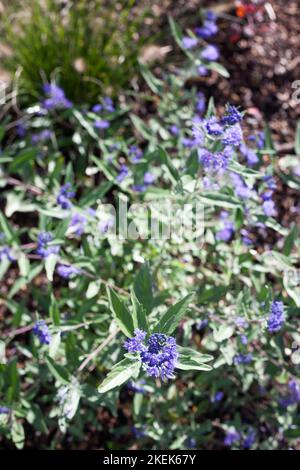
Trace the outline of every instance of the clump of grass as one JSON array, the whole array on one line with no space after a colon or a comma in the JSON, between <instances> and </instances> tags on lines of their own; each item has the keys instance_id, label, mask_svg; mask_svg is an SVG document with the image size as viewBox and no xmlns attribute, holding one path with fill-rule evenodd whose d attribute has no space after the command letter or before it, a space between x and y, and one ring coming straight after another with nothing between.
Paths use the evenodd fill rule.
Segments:
<instances>
[{"instance_id":1,"label":"clump of grass","mask_svg":"<svg viewBox=\"0 0 300 470\"><path fill-rule=\"evenodd\" d=\"M5 39L13 51L13 55L6 60L6 67L12 71L22 68L21 85L28 94L33 96L40 92L41 81L55 78L65 90L67 96L74 101L81 102L94 100L100 93L109 90L113 95L128 84L137 70L139 50L145 42L145 37L141 37L142 25L146 11L138 6L136 0L121 0L114 2L103 0L86 1L82 0L59 2L55 0L25 0L22 4L22 9L8 16L4 26ZM15 3L13 9L18 9Z\"/></svg>"}]
</instances>

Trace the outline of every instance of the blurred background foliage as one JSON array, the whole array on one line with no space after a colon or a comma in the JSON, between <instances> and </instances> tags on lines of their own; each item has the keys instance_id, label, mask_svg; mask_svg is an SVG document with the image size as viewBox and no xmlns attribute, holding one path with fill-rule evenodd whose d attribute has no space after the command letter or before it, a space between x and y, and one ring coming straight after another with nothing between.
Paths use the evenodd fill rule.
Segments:
<instances>
[{"instance_id":1,"label":"blurred background foliage","mask_svg":"<svg viewBox=\"0 0 300 470\"><path fill-rule=\"evenodd\" d=\"M20 75L19 82L23 95L29 101L41 92L41 83L55 79L63 88L66 94L71 100L81 103L95 100L99 94L106 92L114 96L122 88L127 86L137 70L139 52L147 37L144 33L145 16L150 12L145 5L141 6L134 0L121 0L117 2L104 0L81 1L35 0L26 0L21 2L2 2L2 27L0 40L6 52L3 64L5 68L13 74L18 71Z\"/></svg>"}]
</instances>

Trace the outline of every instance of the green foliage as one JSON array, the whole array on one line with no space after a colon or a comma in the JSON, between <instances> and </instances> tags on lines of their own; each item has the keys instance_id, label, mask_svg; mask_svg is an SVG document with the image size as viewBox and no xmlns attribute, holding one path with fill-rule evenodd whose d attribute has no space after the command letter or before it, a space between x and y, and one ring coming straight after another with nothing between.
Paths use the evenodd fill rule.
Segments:
<instances>
[{"instance_id":1,"label":"green foliage","mask_svg":"<svg viewBox=\"0 0 300 470\"><path fill-rule=\"evenodd\" d=\"M116 9L116 3L102 0L83 1L85 0L67 2L65 6L55 0L26 0L20 3L20 10L12 13L6 21L3 34L14 54L5 62L12 72L21 67L20 85L23 93L30 94L30 100L41 93L41 83L55 78L63 88L68 98L80 103L96 101L98 96L104 93L116 94L128 84L137 71L139 50L146 39L139 34L145 13L142 6L136 8L134 0L122 0Z\"/></svg>"}]
</instances>

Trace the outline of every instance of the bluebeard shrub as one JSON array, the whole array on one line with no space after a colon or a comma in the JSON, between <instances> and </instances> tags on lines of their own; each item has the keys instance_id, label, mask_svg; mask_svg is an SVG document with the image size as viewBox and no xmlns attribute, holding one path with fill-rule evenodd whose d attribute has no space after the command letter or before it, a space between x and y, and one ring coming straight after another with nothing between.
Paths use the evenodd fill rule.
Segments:
<instances>
[{"instance_id":1,"label":"bluebeard shrub","mask_svg":"<svg viewBox=\"0 0 300 470\"><path fill-rule=\"evenodd\" d=\"M29 429L34 440L54 447L58 429L70 438L75 448L92 432L100 436L104 428L107 441L98 446L130 448L132 444L149 449L214 448L261 449L296 448L299 437L299 336L298 331L300 299L296 280L299 255L298 233L295 226L281 223L278 190L281 180L299 189L299 181L285 168L273 164L274 146L268 131L249 134L247 114L230 103L224 110L196 89L185 87L185 81L203 66L207 74L216 66L217 51L206 42L217 33L217 18L208 13L197 30L183 34L170 22L177 44L185 50L188 65L161 80L141 66L154 110L149 119L140 119L135 102L121 103L106 96L83 107L76 106L58 84L51 84L35 106L23 111L24 128L19 125L2 142L1 166L0 263L3 339L0 343L0 422L10 420L12 427L2 426L0 431L21 448L28 438L13 431L15 427ZM120 202L141 203L172 201L187 211L185 204L197 202L203 205L204 231L201 241L180 235L176 223L173 238L114 237L111 232L117 224L104 203L113 202L118 214ZM149 212L141 214L135 205L129 219L149 229ZM169 222L167 209L159 205L163 226ZM108 426L101 414L112 417ZM181 219L177 211L171 222ZM120 424L116 417L122 414L124 420Z\"/></svg>"}]
</instances>

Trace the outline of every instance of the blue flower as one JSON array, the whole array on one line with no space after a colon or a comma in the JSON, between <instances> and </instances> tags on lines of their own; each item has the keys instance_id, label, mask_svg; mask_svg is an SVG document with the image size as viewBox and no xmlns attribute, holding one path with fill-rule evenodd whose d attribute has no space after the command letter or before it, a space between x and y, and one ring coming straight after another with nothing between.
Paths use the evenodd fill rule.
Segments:
<instances>
[{"instance_id":1,"label":"blue flower","mask_svg":"<svg viewBox=\"0 0 300 470\"><path fill-rule=\"evenodd\" d=\"M218 402L222 400L224 396L224 392L222 391L217 391L214 395L211 400L212 403L214 403Z\"/></svg>"},{"instance_id":2,"label":"blue flower","mask_svg":"<svg viewBox=\"0 0 300 470\"><path fill-rule=\"evenodd\" d=\"M0 414L9 414L10 410L8 407L4 406L0 406Z\"/></svg>"},{"instance_id":3,"label":"blue flower","mask_svg":"<svg viewBox=\"0 0 300 470\"><path fill-rule=\"evenodd\" d=\"M139 439L147 436L146 431L146 427L144 424L141 429L134 426L132 426L131 430L135 437Z\"/></svg>"},{"instance_id":4,"label":"blue flower","mask_svg":"<svg viewBox=\"0 0 300 470\"><path fill-rule=\"evenodd\" d=\"M193 127L192 130L194 137L194 144L198 146L200 146L204 144L205 138L204 130L202 125L199 125L199 123L194 121Z\"/></svg>"},{"instance_id":5,"label":"blue flower","mask_svg":"<svg viewBox=\"0 0 300 470\"><path fill-rule=\"evenodd\" d=\"M10 261L15 261L16 258L15 257L12 252L12 251L9 247L5 245L0 247L0 261L6 259Z\"/></svg>"},{"instance_id":6,"label":"blue flower","mask_svg":"<svg viewBox=\"0 0 300 470\"><path fill-rule=\"evenodd\" d=\"M238 110L238 108L233 105L227 105L225 114L222 119L222 123L228 125L233 125L241 122L243 118L243 117L242 113Z\"/></svg>"},{"instance_id":7,"label":"blue flower","mask_svg":"<svg viewBox=\"0 0 300 470\"><path fill-rule=\"evenodd\" d=\"M176 342L175 338L165 335L166 334L155 333L151 335L145 345L146 332L136 329L135 332L135 336L124 343L124 346L127 351L131 353L138 353L141 359L142 365L148 376L155 377L160 377L164 380L169 378L173 378L173 373L176 366L178 355Z\"/></svg>"},{"instance_id":8,"label":"blue flower","mask_svg":"<svg viewBox=\"0 0 300 470\"><path fill-rule=\"evenodd\" d=\"M225 437L224 440L224 445L228 446L229 447L233 445L235 443L239 441L240 441L241 436L240 435L236 430L231 430L227 432Z\"/></svg>"},{"instance_id":9,"label":"blue flower","mask_svg":"<svg viewBox=\"0 0 300 470\"><path fill-rule=\"evenodd\" d=\"M189 36L184 36L182 39L182 46L186 49L190 49L196 46L198 42L197 38L193 38Z\"/></svg>"},{"instance_id":10,"label":"blue flower","mask_svg":"<svg viewBox=\"0 0 300 470\"><path fill-rule=\"evenodd\" d=\"M225 145L239 146L243 138L243 135L242 130L239 124L235 124L235 125L226 129L222 137L222 143Z\"/></svg>"},{"instance_id":11,"label":"blue flower","mask_svg":"<svg viewBox=\"0 0 300 470\"><path fill-rule=\"evenodd\" d=\"M73 277L80 273L80 271L78 268L68 265L63 265L61 264L57 266L57 271L59 275L63 278L68 279Z\"/></svg>"},{"instance_id":12,"label":"blue flower","mask_svg":"<svg viewBox=\"0 0 300 470\"><path fill-rule=\"evenodd\" d=\"M273 176L271 175L267 175L263 177L263 180L266 184L268 188L268 189L275 190L276 188L276 182Z\"/></svg>"},{"instance_id":13,"label":"blue flower","mask_svg":"<svg viewBox=\"0 0 300 470\"><path fill-rule=\"evenodd\" d=\"M198 149L198 159L205 169L210 170L218 171L227 168L228 163L231 157L231 149L227 147L221 152L217 152L213 153L207 150L202 148Z\"/></svg>"},{"instance_id":14,"label":"blue flower","mask_svg":"<svg viewBox=\"0 0 300 470\"><path fill-rule=\"evenodd\" d=\"M104 97L103 102L104 109L109 112L113 112L115 111L115 107L114 107L112 99L108 97Z\"/></svg>"},{"instance_id":15,"label":"blue flower","mask_svg":"<svg viewBox=\"0 0 300 470\"><path fill-rule=\"evenodd\" d=\"M169 129L172 134L172 135L177 136L179 135L179 130L178 126L177 126L174 124L170 126Z\"/></svg>"},{"instance_id":16,"label":"blue flower","mask_svg":"<svg viewBox=\"0 0 300 470\"><path fill-rule=\"evenodd\" d=\"M201 59L208 61L216 61L219 57L219 51L217 47L213 45L207 45L201 52L200 57L201 55Z\"/></svg>"},{"instance_id":17,"label":"blue flower","mask_svg":"<svg viewBox=\"0 0 300 470\"><path fill-rule=\"evenodd\" d=\"M234 225L232 221L228 218L229 216L228 212L226 211L222 211L220 215L222 220L222 225L223 225L222 229L217 232L216 235L217 240L227 242L231 239L235 231Z\"/></svg>"},{"instance_id":18,"label":"blue flower","mask_svg":"<svg viewBox=\"0 0 300 470\"><path fill-rule=\"evenodd\" d=\"M59 195L58 195L56 200L59 205L64 209L69 209L72 205L70 199L74 197L75 196L75 192L71 189L71 184L68 182L60 188Z\"/></svg>"},{"instance_id":19,"label":"blue flower","mask_svg":"<svg viewBox=\"0 0 300 470\"><path fill-rule=\"evenodd\" d=\"M204 122L205 127L209 135L218 136L222 135L223 131L223 129L222 125L218 122L217 118L213 116L214 117L209 118L206 120Z\"/></svg>"},{"instance_id":20,"label":"blue flower","mask_svg":"<svg viewBox=\"0 0 300 470\"><path fill-rule=\"evenodd\" d=\"M286 396L279 401L280 405L285 408L292 405L298 404L300 401L300 387L296 380L290 380L288 386L288 392Z\"/></svg>"},{"instance_id":21,"label":"blue flower","mask_svg":"<svg viewBox=\"0 0 300 470\"><path fill-rule=\"evenodd\" d=\"M102 119L96 119L94 123L94 127L97 129L106 129L110 127L110 122L108 120Z\"/></svg>"},{"instance_id":22,"label":"blue flower","mask_svg":"<svg viewBox=\"0 0 300 470\"><path fill-rule=\"evenodd\" d=\"M74 213L72 217L69 226L72 230L76 235L80 236L84 233L86 224L87 224L87 220L85 216L81 214L77 213Z\"/></svg>"},{"instance_id":23,"label":"blue flower","mask_svg":"<svg viewBox=\"0 0 300 470\"><path fill-rule=\"evenodd\" d=\"M208 69L203 65L201 65L197 67L197 70L200 76L204 76L208 75Z\"/></svg>"},{"instance_id":24,"label":"blue flower","mask_svg":"<svg viewBox=\"0 0 300 470\"><path fill-rule=\"evenodd\" d=\"M95 104L94 106L93 104L92 111L94 113L100 113L102 111L103 107L101 104Z\"/></svg>"},{"instance_id":25,"label":"blue flower","mask_svg":"<svg viewBox=\"0 0 300 470\"><path fill-rule=\"evenodd\" d=\"M193 148L195 145L195 140L187 137L183 137L185 138L182 138L181 142L184 147L189 148Z\"/></svg>"},{"instance_id":26,"label":"blue flower","mask_svg":"<svg viewBox=\"0 0 300 470\"><path fill-rule=\"evenodd\" d=\"M120 171L116 178L117 182L121 183L129 174L129 170L127 166L124 164L122 165L121 166Z\"/></svg>"},{"instance_id":27,"label":"blue flower","mask_svg":"<svg viewBox=\"0 0 300 470\"><path fill-rule=\"evenodd\" d=\"M38 243L37 254L44 258L45 258L52 254L58 254L60 247L57 245L50 245L49 247L49 243L53 240L53 235L49 232L41 232L38 236Z\"/></svg>"},{"instance_id":28,"label":"blue flower","mask_svg":"<svg viewBox=\"0 0 300 470\"><path fill-rule=\"evenodd\" d=\"M155 180L155 179L154 175L150 172L146 172L144 175L144 183L147 185L151 185Z\"/></svg>"},{"instance_id":29,"label":"blue flower","mask_svg":"<svg viewBox=\"0 0 300 470\"><path fill-rule=\"evenodd\" d=\"M285 318L284 311L284 306L282 302L280 301L273 301L271 305L271 308L267 324L268 330L270 332L278 332L282 327L284 323Z\"/></svg>"},{"instance_id":30,"label":"blue flower","mask_svg":"<svg viewBox=\"0 0 300 470\"><path fill-rule=\"evenodd\" d=\"M205 19L209 21L215 22L217 19L217 15L214 13L215 12L211 10L207 10L205 13Z\"/></svg>"},{"instance_id":31,"label":"blue flower","mask_svg":"<svg viewBox=\"0 0 300 470\"><path fill-rule=\"evenodd\" d=\"M144 394L145 392L145 387L144 389L145 380L143 379L139 379L141 380L133 381L129 381L127 385L129 389L136 393L140 393Z\"/></svg>"},{"instance_id":32,"label":"blue flower","mask_svg":"<svg viewBox=\"0 0 300 470\"><path fill-rule=\"evenodd\" d=\"M234 187L235 194L236 196L241 198L242 199L246 199L250 197L252 193L251 189L246 185L242 177L239 175L233 172L230 173L230 174Z\"/></svg>"},{"instance_id":33,"label":"blue flower","mask_svg":"<svg viewBox=\"0 0 300 470\"><path fill-rule=\"evenodd\" d=\"M43 88L44 92L47 96L47 97L42 103L43 107L48 110L64 108L70 108L72 105L71 101L69 101L66 97L63 89L54 84L45 84Z\"/></svg>"},{"instance_id":34,"label":"blue flower","mask_svg":"<svg viewBox=\"0 0 300 470\"><path fill-rule=\"evenodd\" d=\"M196 111L201 114L205 111L206 101L206 99L204 93L200 92L197 93L196 106Z\"/></svg>"},{"instance_id":35,"label":"blue flower","mask_svg":"<svg viewBox=\"0 0 300 470\"><path fill-rule=\"evenodd\" d=\"M256 437L256 433L254 429L252 428L250 428L247 433L246 437L244 439L243 444L243 448L246 449L250 449L253 445L255 443Z\"/></svg>"},{"instance_id":36,"label":"blue flower","mask_svg":"<svg viewBox=\"0 0 300 470\"><path fill-rule=\"evenodd\" d=\"M235 355L233 359L233 363L236 365L243 364L249 364L253 359L252 353L244 354L240 353L242 354Z\"/></svg>"},{"instance_id":37,"label":"blue flower","mask_svg":"<svg viewBox=\"0 0 300 470\"><path fill-rule=\"evenodd\" d=\"M250 237L250 232L246 229L242 229L240 232L242 237L241 238L243 243L247 246L251 246L253 244L253 240Z\"/></svg>"},{"instance_id":38,"label":"blue flower","mask_svg":"<svg viewBox=\"0 0 300 470\"><path fill-rule=\"evenodd\" d=\"M241 335L240 338L240 340L243 345L247 345L248 344L248 340L246 336L247 335Z\"/></svg>"},{"instance_id":39,"label":"blue flower","mask_svg":"<svg viewBox=\"0 0 300 470\"><path fill-rule=\"evenodd\" d=\"M36 322L32 330L35 336L37 336L41 344L45 344L46 345L50 344L51 339L51 335L47 326L44 320L40 320Z\"/></svg>"},{"instance_id":40,"label":"blue flower","mask_svg":"<svg viewBox=\"0 0 300 470\"><path fill-rule=\"evenodd\" d=\"M201 37L203 39L207 39L215 35L218 31L218 27L214 22L206 20L204 22L202 27L199 27L195 28L195 32L197 36Z\"/></svg>"},{"instance_id":41,"label":"blue flower","mask_svg":"<svg viewBox=\"0 0 300 470\"><path fill-rule=\"evenodd\" d=\"M196 443L197 445L196 439L191 437L188 437L185 442L185 446L190 449L195 449L196 447Z\"/></svg>"},{"instance_id":42,"label":"blue flower","mask_svg":"<svg viewBox=\"0 0 300 470\"><path fill-rule=\"evenodd\" d=\"M143 350L145 349L145 345L143 343L146 337L146 332L143 331L139 329L135 329L134 334L135 332L135 337L131 338L124 343L124 348L129 352L134 354L135 353L139 353Z\"/></svg>"},{"instance_id":43,"label":"blue flower","mask_svg":"<svg viewBox=\"0 0 300 470\"><path fill-rule=\"evenodd\" d=\"M38 133L36 133L31 136L31 140L33 144L37 144L41 142L43 142L50 139L52 137L52 133L50 130L46 129Z\"/></svg>"},{"instance_id":44,"label":"blue flower","mask_svg":"<svg viewBox=\"0 0 300 470\"><path fill-rule=\"evenodd\" d=\"M239 148L239 149L241 153L246 160L248 165L251 166L252 166L256 165L259 161L259 159L255 151L242 142Z\"/></svg>"},{"instance_id":45,"label":"blue flower","mask_svg":"<svg viewBox=\"0 0 300 470\"><path fill-rule=\"evenodd\" d=\"M135 145L131 145L128 150L128 154L131 159L132 163L137 164L135 163L139 163L143 155L143 153L141 149L137 146Z\"/></svg>"},{"instance_id":46,"label":"blue flower","mask_svg":"<svg viewBox=\"0 0 300 470\"><path fill-rule=\"evenodd\" d=\"M267 200L265 200L262 205L263 211L266 216L271 217L275 215L276 214L275 207L275 202L269 199Z\"/></svg>"}]
</instances>

